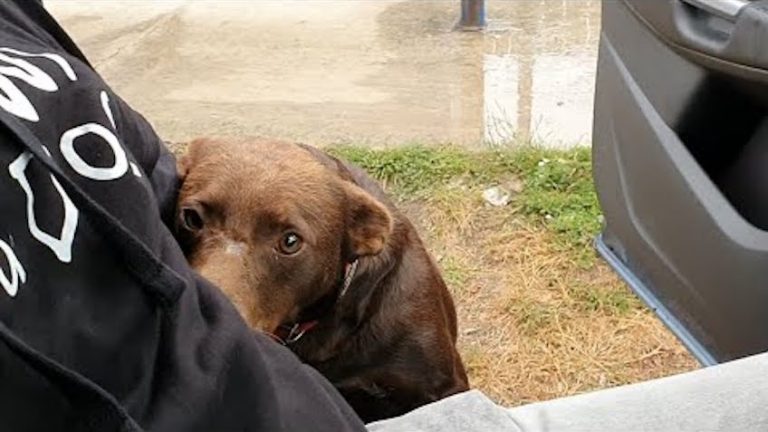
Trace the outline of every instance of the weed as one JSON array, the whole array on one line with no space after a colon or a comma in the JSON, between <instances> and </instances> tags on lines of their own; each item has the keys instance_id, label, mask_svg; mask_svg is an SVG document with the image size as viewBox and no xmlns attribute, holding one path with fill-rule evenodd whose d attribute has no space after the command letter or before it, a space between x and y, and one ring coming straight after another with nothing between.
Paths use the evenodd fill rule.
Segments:
<instances>
[{"instance_id":1,"label":"weed","mask_svg":"<svg viewBox=\"0 0 768 432\"><path fill-rule=\"evenodd\" d=\"M517 210L537 223L544 224L555 232L563 248L574 253L574 259L585 266L593 261L594 254L591 248L591 241L600 229L601 219L598 202L592 183L590 149L555 150L532 147L522 147L518 149L480 152L472 152L452 147L433 148L418 146L412 146L386 150L377 150L355 147L339 147L328 149L332 154L360 166L376 178L386 183L396 196L445 196L444 188L451 184L461 183L465 188L474 189L492 185L504 184L512 174L523 182L523 190L515 196L514 204Z\"/></svg>"},{"instance_id":2,"label":"weed","mask_svg":"<svg viewBox=\"0 0 768 432\"><path fill-rule=\"evenodd\" d=\"M441 269L442 275L447 285L454 288L454 290L458 290L466 284L469 278L469 274L470 270L453 256L449 255L442 258L438 263Z\"/></svg>"},{"instance_id":3,"label":"weed","mask_svg":"<svg viewBox=\"0 0 768 432\"><path fill-rule=\"evenodd\" d=\"M600 288L592 286L580 286L573 289L578 305L585 310L589 312L602 312L606 314L623 316L633 310L636 310L640 305L636 297L624 287L618 287L611 289Z\"/></svg>"},{"instance_id":4,"label":"weed","mask_svg":"<svg viewBox=\"0 0 768 432\"><path fill-rule=\"evenodd\" d=\"M437 149L418 146L402 147L386 150L376 150L358 147L345 146L328 149L329 153L348 161L355 163L376 178L394 187L396 192L408 194L426 190L460 175L470 170L470 159L467 153L455 148L447 147Z\"/></svg>"},{"instance_id":5,"label":"weed","mask_svg":"<svg viewBox=\"0 0 768 432\"><path fill-rule=\"evenodd\" d=\"M603 263L597 262L590 243L600 228L600 211L592 183L590 149L552 150L533 147L475 152L450 147L428 148L415 146L388 150L375 150L350 147L331 149L333 154L361 166L384 183L416 225L437 260L455 300L459 322L459 346L472 383L495 400L506 405L564 396L611 385L638 381L691 369L693 362L684 349ZM483 204L482 191L490 186L500 186L513 194L510 206L494 207Z\"/></svg>"},{"instance_id":6,"label":"weed","mask_svg":"<svg viewBox=\"0 0 768 432\"><path fill-rule=\"evenodd\" d=\"M549 150L533 147L475 152L450 147L428 148L416 146L386 150L351 147L332 148L331 153L357 164L382 181L402 211L413 222L439 266L456 304L458 323L458 345L473 387L481 390L497 402L507 406L575 394L612 385L642 381L692 369L696 364L668 330L633 296L606 265L594 259L590 243L600 226L597 200L592 185L589 149ZM488 186L500 186L513 194L510 206L496 207L485 205L481 194Z\"/></svg>"},{"instance_id":7,"label":"weed","mask_svg":"<svg viewBox=\"0 0 768 432\"><path fill-rule=\"evenodd\" d=\"M524 299L516 299L509 304L508 311L516 319L516 323L520 332L531 337L552 323L555 317L556 308L540 301L522 298Z\"/></svg>"},{"instance_id":8,"label":"weed","mask_svg":"<svg viewBox=\"0 0 768 432\"><path fill-rule=\"evenodd\" d=\"M518 204L524 214L535 217L556 232L565 245L577 253L578 260L589 263L594 255L591 251L591 242L601 226L601 215L592 180L590 154L588 149L578 148L568 151L529 150L514 154L507 162L512 170L517 167L524 182L525 192L519 196Z\"/></svg>"}]
</instances>

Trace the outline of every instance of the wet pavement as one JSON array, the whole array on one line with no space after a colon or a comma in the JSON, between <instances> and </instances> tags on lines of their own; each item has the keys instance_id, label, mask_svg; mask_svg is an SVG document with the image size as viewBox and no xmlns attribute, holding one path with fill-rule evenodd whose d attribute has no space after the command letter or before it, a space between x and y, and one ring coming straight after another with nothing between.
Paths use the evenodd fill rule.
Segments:
<instances>
[{"instance_id":1,"label":"wet pavement","mask_svg":"<svg viewBox=\"0 0 768 432\"><path fill-rule=\"evenodd\" d=\"M532 141L551 146L589 144L600 11L598 0L489 0L489 29L484 33L454 32L459 12L459 1L397 0L280 0L242 1L138 0L92 1L48 0L46 5L72 35L113 88L153 123L165 140L182 141L202 135L235 135L270 136L318 144L349 143L382 146L415 143L435 144L454 143L472 147L515 144Z\"/></svg>"}]
</instances>

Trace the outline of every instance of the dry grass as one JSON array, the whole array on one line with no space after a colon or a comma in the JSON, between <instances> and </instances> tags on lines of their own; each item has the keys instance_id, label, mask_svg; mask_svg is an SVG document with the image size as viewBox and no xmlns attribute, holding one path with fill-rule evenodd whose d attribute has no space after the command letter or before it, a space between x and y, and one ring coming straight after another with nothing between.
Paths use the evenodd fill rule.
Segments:
<instances>
[{"instance_id":1,"label":"dry grass","mask_svg":"<svg viewBox=\"0 0 768 432\"><path fill-rule=\"evenodd\" d=\"M438 262L455 300L459 318L459 345L473 385L503 405L510 406L665 376L697 368L697 364L679 343L591 250L591 238L599 227L599 211L591 184L589 151L558 152L535 150L495 153L468 153L453 149L425 149L420 147L379 151L351 147L331 149L336 154L363 166L383 182L415 225ZM481 194L485 187L498 184L517 194L508 207L491 207L484 203ZM176 154L184 152L185 144L170 144Z\"/></svg>"},{"instance_id":2,"label":"dry grass","mask_svg":"<svg viewBox=\"0 0 768 432\"><path fill-rule=\"evenodd\" d=\"M480 191L472 188L450 188L427 199L402 202L403 209L417 224L423 237L436 257L452 292L458 309L460 332L459 344L474 387L479 388L499 403L513 405L644 380L690 370L696 365L685 350L654 316L645 308L604 264L598 261L586 266L578 264L559 248L552 234L510 213L508 209L485 206L480 197Z\"/></svg>"},{"instance_id":3,"label":"dry grass","mask_svg":"<svg viewBox=\"0 0 768 432\"><path fill-rule=\"evenodd\" d=\"M564 229L550 214L560 214L569 219L591 221L596 203L576 207L576 212L563 212L561 208L570 206L575 197L568 197L564 207L562 199L540 199L561 186L555 185L532 191L549 172L577 172L568 164L569 154L546 160L563 160L564 170L536 162L536 154L501 158L505 161L518 160L531 166L518 181L510 177L509 170L496 170L486 161L500 159L480 157L487 169L466 165L455 171L437 170L449 176L431 174L435 180L414 188L418 178L409 179L408 172L456 165L443 161L423 166L387 156L382 160L374 153L343 150L342 154L369 168L382 166L394 172L387 180L402 209L415 224L440 266L454 297L459 317L459 345L473 385L498 402L508 406L543 400L680 373L697 367L696 363L675 338L592 251L590 241L595 227L584 230L582 224ZM486 186L506 183L508 191L517 189L519 184L528 185L529 191L523 191L506 207L492 207L484 203L481 194ZM560 183L573 184L577 192L565 190L566 194L593 194L589 186L592 178L588 172L564 178ZM537 203L535 211L526 213L523 209L527 202ZM585 161L578 167L589 167L588 152ZM407 167L401 171L391 164L403 164ZM483 172L473 178L468 172Z\"/></svg>"}]
</instances>

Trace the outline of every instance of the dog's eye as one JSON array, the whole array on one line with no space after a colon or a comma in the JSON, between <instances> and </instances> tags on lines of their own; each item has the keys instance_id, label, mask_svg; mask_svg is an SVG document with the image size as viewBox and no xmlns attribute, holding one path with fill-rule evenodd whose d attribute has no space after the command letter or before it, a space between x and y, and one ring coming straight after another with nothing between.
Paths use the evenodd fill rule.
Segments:
<instances>
[{"instance_id":1,"label":"dog's eye","mask_svg":"<svg viewBox=\"0 0 768 432\"><path fill-rule=\"evenodd\" d=\"M280 252L281 252L287 255L292 255L296 253L301 249L303 242L302 238L297 234L293 232L288 232L283 235L280 241L279 246Z\"/></svg>"},{"instance_id":2,"label":"dog's eye","mask_svg":"<svg viewBox=\"0 0 768 432\"><path fill-rule=\"evenodd\" d=\"M202 217L198 211L193 208L184 208L181 215L184 228L192 232L199 231L204 227L204 222Z\"/></svg>"}]
</instances>

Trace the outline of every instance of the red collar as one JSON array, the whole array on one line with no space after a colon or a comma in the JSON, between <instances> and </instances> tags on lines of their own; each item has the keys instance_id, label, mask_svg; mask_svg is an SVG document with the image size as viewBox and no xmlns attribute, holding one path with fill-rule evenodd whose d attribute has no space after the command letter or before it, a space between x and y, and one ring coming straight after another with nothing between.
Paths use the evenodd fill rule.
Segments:
<instances>
[{"instance_id":1,"label":"red collar","mask_svg":"<svg viewBox=\"0 0 768 432\"><path fill-rule=\"evenodd\" d=\"M291 324L284 324L278 327L274 333L267 333L272 339L285 346L291 345L299 340L308 332L318 325L319 320L312 320L304 322ZM358 265L358 261L357 260L346 265L343 283L337 299L337 304L348 290L355 275Z\"/></svg>"},{"instance_id":2,"label":"red collar","mask_svg":"<svg viewBox=\"0 0 768 432\"><path fill-rule=\"evenodd\" d=\"M278 342L286 346L294 343L304 336L304 334L314 328L318 324L319 320L307 321L309 322L297 323L290 325L286 324L279 326L277 330L273 333L268 333L268 335Z\"/></svg>"}]
</instances>

